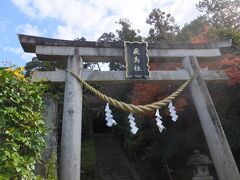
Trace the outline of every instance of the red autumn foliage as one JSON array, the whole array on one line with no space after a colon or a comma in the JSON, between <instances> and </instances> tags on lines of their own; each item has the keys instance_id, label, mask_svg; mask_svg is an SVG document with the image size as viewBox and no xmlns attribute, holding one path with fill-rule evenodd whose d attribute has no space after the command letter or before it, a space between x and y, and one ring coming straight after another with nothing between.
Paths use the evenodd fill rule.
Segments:
<instances>
[{"instance_id":1,"label":"red autumn foliage","mask_svg":"<svg viewBox=\"0 0 240 180\"><path fill-rule=\"evenodd\" d=\"M233 55L229 53L227 53L223 55L216 61L209 62L205 63L202 63L200 64L201 68L207 67L210 69L219 69L224 70L226 74L229 78L228 86L229 85L233 85L240 84L240 56Z\"/></svg>"},{"instance_id":2,"label":"red autumn foliage","mask_svg":"<svg viewBox=\"0 0 240 180\"><path fill-rule=\"evenodd\" d=\"M132 103L138 105L142 105L147 104L158 101L164 98L169 95L177 89L177 85L172 88L166 83L159 82L159 83L136 83L133 90ZM203 62L199 62L201 68L207 67L210 69L221 70L225 70L225 73L228 75L229 79L228 85L233 85L240 84L240 56L233 55L228 53L221 56L218 60L214 61ZM177 68L182 68L182 65L179 63L163 63L159 64L154 63L150 64L150 71L157 70L174 70ZM207 34L209 29L206 25L203 32L196 36L191 39L191 44L200 44L208 42L208 36ZM176 111L183 111L185 107L188 104L186 98L180 95L174 102L175 108L176 106Z\"/></svg>"},{"instance_id":3,"label":"red autumn foliage","mask_svg":"<svg viewBox=\"0 0 240 180\"><path fill-rule=\"evenodd\" d=\"M215 62L201 63L201 67L207 67L210 69L218 69L225 70L225 72L228 76L229 77L229 81L228 83L229 85L233 85L240 84L240 56L233 55L233 54L228 53L223 55ZM191 39L191 43L196 44L207 43L208 41L208 33L209 29L207 25L204 26L204 31L199 34L199 35L194 37Z\"/></svg>"},{"instance_id":4,"label":"red autumn foliage","mask_svg":"<svg viewBox=\"0 0 240 180\"><path fill-rule=\"evenodd\" d=\"M132 103L138 105L148 104L154 102L158 101L159 100L164 98L164 95L163 95L167 87L166 84L158 83L139 83L135 85L133 91Z\"/></svg>"},{"instance_id":5,"label":"red autumn foliage","mask_svg":"<svg viewBox=\"0 0 240 180\"><path fill-rule=\"evenodd\" d=\"M223 54L220 58L215 61L204 62L200 62L200 66L201 68L205 68L207 67L210 69L220 70L224 70L226 74L229 78L228 85L233 86L239 84L240 84L240 56L238 55L234 55L230 53L225 53L227 54Z\"/></svg>"},{"instance_id":6,"label":"red autumn foliage","mask_svg":"<svg viewBox=\"0 0 240 180\"><path fill-rule=\"evenodd\" d=\"M228 62L224 65L228 65L228 66L225 70L226 73L229 77L229 85L233 85L240 84L240 56L234 56L232 59L228 60Z\"/></svg>"},{"instance_id":7,"label":"red autumn foliage","mask_svg":"<svg viewBox=\"0 0 240 180\"><path fill-rule=\"evenodd\" d=\"M132 103L136 105L140 105L149 104L163 99L169 95L177 89L180 85L180 84L172 86L172 81L171 83L167 82L159 82L157 83L139 83L135 84L133 90ZM173 70L181 67L181 63L169 63L159 64L153 63L151 64L150 65L150 69L153 70ZM187 101L184 97L180 97L173 101L176 108L176 111L183 111L185 106L187 105ZM146 114L150 116L154 114Z\"/></svg>"}]
</instances>

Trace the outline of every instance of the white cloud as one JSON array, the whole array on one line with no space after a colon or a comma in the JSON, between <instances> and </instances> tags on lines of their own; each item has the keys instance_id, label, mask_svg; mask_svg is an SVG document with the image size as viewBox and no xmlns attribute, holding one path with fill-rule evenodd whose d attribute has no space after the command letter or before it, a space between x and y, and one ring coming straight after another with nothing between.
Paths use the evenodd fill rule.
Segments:
<instances>
[{"instance_id":1,"label":"white cloud","mask_svg":"<svg viewBox=\"0 0 240 180\"><path fill-rule=\"evenodd\" d=\"M31 53L25 53L21 47L17 48L13 47L4 47L3 49L4 51L16 54L20 56L22 60L24 60L26 62L30 61L35 55Z\"/></svg>"},{"instance_id":2,"label":"white cloud","mask_svg":"<svg viewBox=\"0 0 240 180\"><path fill-rule=\"evenodd\" d=\"M39 30L37 26L34 26L30 24L26 24L22 25L19 25L16 29L17 33L27 34L30 35L41 36L43 33Z\"/></svg>"},{"instance_id":3,"label":"white cloud","mask_svg":"<svg viewBox=\"0 0 240 180\"><path fill-rule=\"evenodd\" d=\"M20 10L24 12L26 14L33 17L36 17L36 11L34 7L32 7L32 0L12 0L12 1L16 6L20 8Z\"/></svg>"},{"instance_id":4,"label":"white cloud","mask_svg":"<svg viewBox=\"0 0 240 180\"><path fill-rule=\"evenodd\" d=\"M197 0L166 0L164 1L154 0L79 0L11 0L20 10L36 20L41 20L47 18L52 18L58 20L60 23L55 31L55 37L68 39L72 39L83 36L87 38L87 40L96 40L102 33L111 31L114 32L117 26L115 23L120 18L129 18L132 23L133 28L140 29L143 35L147 34L149 27L145 22L148 15L153 8L159 8L173 15L180 26L181 26L197 17L198 13L194 5L199 1Z\"/></svg>"}]
</instances>

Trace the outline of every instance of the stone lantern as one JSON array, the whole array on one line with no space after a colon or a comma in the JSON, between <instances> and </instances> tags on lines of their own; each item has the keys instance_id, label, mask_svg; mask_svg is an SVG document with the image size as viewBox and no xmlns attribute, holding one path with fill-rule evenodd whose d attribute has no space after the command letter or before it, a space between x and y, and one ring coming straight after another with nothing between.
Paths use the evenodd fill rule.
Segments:
<instances>
[{"instance_id":1,"label":"stone lantern","mask_svg":"<svg viewBox=\"0 0 240 180\"><path fill-rule=\"evenodd\" d=\"M209 164L212 164L211 160L205 155L201 154L199 150L194 150L192 155L189 158L187 164L191 166L192 166L193 170L193 175L192 180L213 180L213 178L214 177L210 176L208 165L209 167Z\"/></svg>"}]
</instances>

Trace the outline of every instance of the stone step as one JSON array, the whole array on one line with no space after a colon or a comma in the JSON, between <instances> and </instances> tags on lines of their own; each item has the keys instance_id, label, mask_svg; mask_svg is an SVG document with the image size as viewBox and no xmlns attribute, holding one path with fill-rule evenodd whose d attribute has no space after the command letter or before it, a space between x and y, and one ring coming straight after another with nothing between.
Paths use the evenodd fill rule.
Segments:
<instances>
[{"instance_id":1,"label":"stone step","mask_svg":"<svg viewBox=\"0 0 240 180\"><path fill-rule=\"evenodd\" d=\"M95 134L94 137L96 152L97 169L96 170L97 180L140 180L139 176L138 175L135 170L130 163L126 158L120 146L116 140L114 140L110 134Z\"/></svg>"}]
</instances>

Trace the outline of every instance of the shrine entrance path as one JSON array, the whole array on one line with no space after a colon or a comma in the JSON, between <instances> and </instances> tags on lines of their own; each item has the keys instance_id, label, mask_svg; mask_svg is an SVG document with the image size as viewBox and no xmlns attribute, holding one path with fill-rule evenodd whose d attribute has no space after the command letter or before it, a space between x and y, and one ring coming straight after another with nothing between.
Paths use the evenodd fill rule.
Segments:
<instances>
[{"instance_id":1,"label":"shrine entrance path","mask_svg":"<svg viewBox=\"0 0 240 180\"><path fill-rule=\"evenodd\" d=\"M96 152L96 159L97 165L96 172L97 180L140 180L140 179L135 170L130 163L126 158L122 151L120 146L116 140L114 140L110 134L95 134L94 137Z\"/></svg>"}]
</instances>

